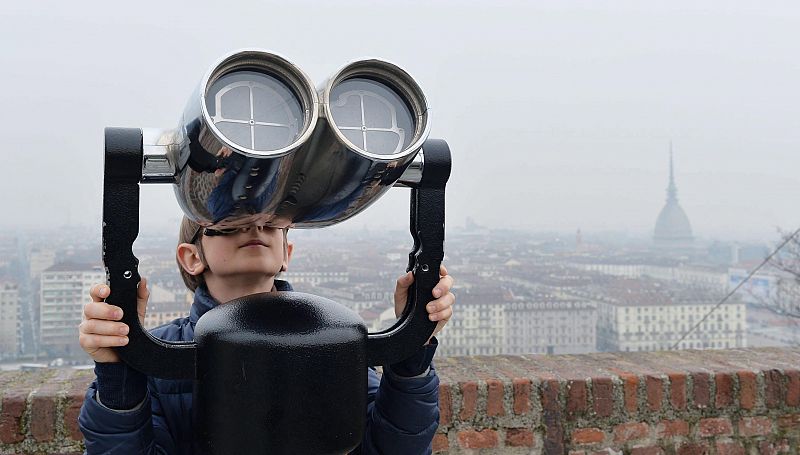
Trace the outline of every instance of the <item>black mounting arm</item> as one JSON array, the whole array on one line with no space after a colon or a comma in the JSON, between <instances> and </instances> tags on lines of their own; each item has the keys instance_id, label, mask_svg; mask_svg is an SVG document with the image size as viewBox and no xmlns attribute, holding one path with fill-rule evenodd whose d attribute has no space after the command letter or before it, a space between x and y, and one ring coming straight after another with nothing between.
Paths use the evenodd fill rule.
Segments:
<instances>
[{"instance_id":1,"label":"black mounting arm","mask_svg":"<svg viewBox=\"0 0 800 455\"><path fill-rule=\"evenodd\" d=\"M433 300L432 291L440 279L439 271L444 255L445 189L451 168L451 153L445 140L429 139L423 144L424 162L422 180L411 189L410 229L415 244L409 255L408 270L414 273L414 283L409 290L409 300L399 321L392 327L386 331L368 334L367 353L367 361L369 365L389 365L410 357L429 339L438 322L429 320L426 305Z\"/></svg>"},{"instance_id":2,"label":"black mounting arm","mask_svg":"<svg viewBox=\"0 0 800 455\"><path fill-rule=\"evenodd\" d=\"M153 337L139 322L137 310L137 288L140 278L138 271L138 260L133 253L133 244L138 236L139 220L139 185L142 175L143 145L142 130L135 128L105 128L105 151L103 201L103 260L111 293L106 299L107 303L118 306L123 310L123 322L129 326L129 345L116 348L120 356L128 365L148 375L168 379L195 379L195 342L183 343L167 342Z\"/></svg>"}]
</instances>

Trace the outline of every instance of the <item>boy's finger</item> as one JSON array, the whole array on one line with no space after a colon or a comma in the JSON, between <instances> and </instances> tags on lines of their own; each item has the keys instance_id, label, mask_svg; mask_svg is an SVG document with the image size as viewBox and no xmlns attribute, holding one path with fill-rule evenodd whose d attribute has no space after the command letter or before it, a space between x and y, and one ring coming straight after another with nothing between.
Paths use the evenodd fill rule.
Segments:
<instances>
[{"instance_id":1,"label":"boy's finger","mask_svg":"<svg viewBox=\"0 0 800 455\"><path fill-rule=\"evenodd\" d=\"M146 301L149 297L149 291L147 287L147 282L146 278L141 278L141 280L138 285L137 290L137 299L143 299Z\"/></svg>"},{"instance_id":2,"label":"boy's finger","mask_svg":"<svg viewBox=\"0 0 800 455\"><path fill-rule=\"evenodd\" d=\"M85 334L81 333L79 337L79 343L82 348L88 350L107 347L122 346L128 344L128 337L122 336L109 336Z\"/></svg>"},{"instance_id":3,"label":"boy's finger","mask_svg":"<svg viewBox=\"0 0 800 455\"><path fill-rule=\"evenodd\" d=\"M446 268L444 264L441 264L440 267L440 276L443 277L448 275L447 269Z\"/></svg>"},{"instance_id":4,"label":"boy's finger","mask_svg":"<svg viewBox=\"0 0 800 455\"><path fill-rule=\"evenodd\" d=\"M123 314L122 309L116 306L107 304L104 302L89 302L84 307L84 316L89 319L117 320L121 319Z\"/></svg>"},{"instance_id":5,"label":"boy's finger","mask_svg":"<svg viewBox=\"0 0 800 455\"><path fill-rule=\"evenodd\" d=\"M397 289L403 288L406 289L412 285L414 281L413 273L409 271L405 274L397 279Z\"/></svg>"},{"instance_id":6,"label":"boy's finger","mask_svg":"<svg viewBox=\"0 0 800 455\"><path fill-rule=\"evenodd\" d=\"M436 313L429 314L429 319L432 321L442 321L449 320L453 313L452 307L448 307L444 310Z\"/></svg>"},{"instance_id":7,"label":"boy's finger","mask_svg":"<svg viewBox=\"0 0 800 455\"><path fill-rule=\"evenodd\" d=\"M439 312L451 307L455 302L455 297L453 293L449 293L444 296L429 303L426 308L429 314Z\"/></svg>"},{"instance_id":8,"label":"boy's finger","mask_svg":"<svg viewBox=\"0 0 800 455\"><path fill-rule=\"evenodd\" d=\"M90 290L90 295L93 301L97 302L101 302L110 294L110 289L107 285L103 284L95 284Z\"/></svg>"},{"instance_id":9,"label":"boy's finger","mask_svg":"<svg viewBox=\"0 0 800 455\"><path fill-rule=\"evenodd\" d=\"M147 282L145 278L142 278L138 286L137 291L137 313L141 323L143 324L146 313L148 300L149 300L149 291L147 287Z\"/></svg>"},{"instance_id":10,"label":"boy's finger","mask_svg":"<svg viewBox=\"0 0 800 455\"><path fill-rule=\"evenodd\" d=\"M89 319L82 322L79 326L80 333L91 335L124 336L127 335L129 330L126 324L118 322L96 319Z\"/></svg>"},{"instance_id":11,"label":"boy's finger","mask_svg":"<svg viewBox=\"0 0 800 455\"><path fill-rule=\"evenodd\" d=\"M438 298L445 294L449 292L453 284L453 279L449 276L442 277L433 290L433 296Z\"/></svg>"}]
</instances>

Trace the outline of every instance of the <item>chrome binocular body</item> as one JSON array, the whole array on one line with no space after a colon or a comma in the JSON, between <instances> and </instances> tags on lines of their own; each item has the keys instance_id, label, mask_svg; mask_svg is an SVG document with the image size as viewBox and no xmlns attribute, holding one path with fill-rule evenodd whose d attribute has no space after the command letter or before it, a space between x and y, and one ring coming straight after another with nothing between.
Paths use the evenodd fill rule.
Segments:
<instances>
[{"instance_id":1,"label":"chrome binocular body","mask_svg":"<svg viewBox=\"0 0 800 455\"><path fill-rule=\"evenodd\" d=\"M240 50L224 57L210 69L190 98L177 128L166 130L144 129L142 183L174 183L178 201L186 215L204 226L232 227L252 223L279 227L310 228L336 224L359 213L395 184L412 183L421 179L423 160L421 149L429 131L429 108L423 92L409 74L392 63L375 59L361 60L344 66L316 90L307 75L283 57L262 50Z\"/></svg>"}]
</instances>

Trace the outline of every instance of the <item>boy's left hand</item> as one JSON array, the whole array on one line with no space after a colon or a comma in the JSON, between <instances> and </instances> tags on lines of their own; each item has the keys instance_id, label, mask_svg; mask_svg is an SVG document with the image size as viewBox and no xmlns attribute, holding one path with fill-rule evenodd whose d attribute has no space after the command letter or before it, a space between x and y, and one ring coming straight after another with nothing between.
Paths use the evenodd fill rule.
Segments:
<instances>
[{"instance_id":1,"label":"boy's left hand","mask_svg":"<svg viewBox=\"0 0 800 455\"><path fill-rule=\"evenodd\" d=\"M441 331L453 314L452 306L455 302L455 295L450 291L454 282L453 278L449 276L444 265L440 266L440 280L434 288L432 293L435 300L428 303L426 308L431 321L438 321L437 325L431 336L432 337ZM407 303L409 287L413 284L414 280L412 272L409 272L398 278L395 293L395 311L396 317L400 317Z\"/></svg>"}]
</instances>

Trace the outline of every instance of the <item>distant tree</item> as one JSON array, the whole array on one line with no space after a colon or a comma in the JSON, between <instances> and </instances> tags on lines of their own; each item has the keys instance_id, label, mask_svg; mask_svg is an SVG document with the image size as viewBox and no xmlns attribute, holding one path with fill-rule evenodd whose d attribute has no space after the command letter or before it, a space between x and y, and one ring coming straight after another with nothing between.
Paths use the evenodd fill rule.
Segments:
<instances>
[{"instance_id":1,"label":"distant tree","mask_svg":"<svg viewBox=\"0 0 800 455\"><path fill-rule=\"evenodd\" d=\"M792 235L795 233L778 230L782 242L787 241L786 245L770 259L768 265L773 270L770 274L775 278L771 286L773 290L766 296L760 296L761 303L768 309L778 314L800 319L800 235Z\"/></svg>"}]
</instances>

